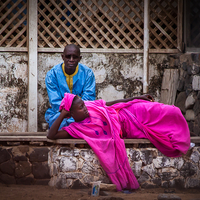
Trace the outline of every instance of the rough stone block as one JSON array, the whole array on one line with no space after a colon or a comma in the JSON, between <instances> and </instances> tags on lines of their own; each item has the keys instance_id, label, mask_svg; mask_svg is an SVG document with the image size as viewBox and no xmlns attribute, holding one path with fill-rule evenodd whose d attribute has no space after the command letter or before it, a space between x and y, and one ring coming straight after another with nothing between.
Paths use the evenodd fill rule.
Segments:
<instances>
[{"instance_id":1,"label":"rough stone block","mask_svg":"<svg viewBox=\"0 0 200 200\"><path fill-rule=\"evenodd\" d=\"M153 162L152 164L144 166L144 167L141 169L152 177L154 177L155 176L157 171L154 167Z\"/></svg>"},{"instance_id":2,"label":"rough stone block","mask_svg":"<svg viewBox=\"0 0 200 200\"><path fill-rule=\"evenodd\" d=\"M152 179L152 181L155 185L160 186L161 186L161 182L162 182L160 177L156 177Z\"/></svg>"},{"instance_id":3,"label":"rough stone block","mask_svg":"<svg viewBox=\"0 0 200 200\"><path fill-rule=\"evenodd\" d=\"M146 172L142 172L142 175L139 177L138 182L139 184L143 184L142 183L147 181L151 179L150 178L149 176Z\"/></svg>"},{"instance_id":4,"label":"rough stone block","mask_svg":"<svg viewBox=\"0 0 200 200\"><path fill-rule=\"evenodd\" d=\"M157 198L159 200L181 200L181 198L180 197L173 194L159 194Z\"/></svg>"},{"instance_id":5,"label":"rough stone block","mask_svg":"<svg viewBox=\"0 0 200 200\"><path fill-rule=\"evenodd\" d=\"M89 162L84 162L82 169L82 172L88 174L95 175L93 176L98 176L99 175L98 168L97 170L95 166L94 166Z\"/></svg>"},{"instance_id":6,"label":"rough stone block","mask_svg":"<svg viewBox=\"0 0 200 200\"><path fill-rule=\"evenodd\" d=\"M49 148L45 147L41 147L39 148L34 148L29 157L30 162L43 162L48 160L48 156Z\"/></svg>"},{"instance_id":7,"label":"rough stone block","mask_svg":"<svg viewBox=\"0 0 200 200\"><path fill-rule=\"evenodd\" d=\"M28 160L26 156L20 155L16 155L18 156L13 156L13 160L18 162L19 161L27 161Z\"/></svg>"},{"instance_id":8,"label":"rough stone block","mask_svg":"<svg viewBox=\"0 0 200 200\"><path fill-rule=\"evenodd\" d=\"M188 121L195 120L195 114L193 110L191 109L187 110L186 109L185 119Z\"/></svg>"},{"instance_id":9,"label":"rough stone block","mask_svg":"<svg viewBox=\"0 0 200 200\"><path fill-rule=\"evenodd\" d=\"M66 178L75 179L82 179L84 175L83 173L79 172L70 172L65 174L66 176Z\"/></svg>"},{"instance_id":10,"label":"rough stone block","mask_svg":"<svg viewBox=\"0 0 200 200\"><path fill-rule=\"evenodd\" d=\"M90 175L85 175L83 179L82 180L84 184L87 183L85 184L89 184L95 180L96 180L97 177Z\"/></svg>"},{"instance_id":11,"label":"rough stone block","mask_svg":"<svg viewBox=\"0 0 200 200\"><path fill-rule=\"evenodd\" d=\"M24 177L30 174L31 172L31 164L29 162L25 161L19 161L16 165L15 172L15 176L19 178Z\"/></svg>"},{"instance_id":12,"label":"rough stone block","mask_svg":"<svg viewBox=\"0 0 200 200\"><path fill-rule=\"evenodd\" d=\"M76 171L77 169L76 162L77 164L77 159L74 157L61 157L59 166L59 170L62 172Z\"/></svg>"},{"instance_id":13,"label":"rough stone block","mask_svg":"<svg viewBox=\"0 0 200 200\"><path fill-rule=\"evenodd\" d=\"M185 105L186 97L186 93L184 92L180 92L177 97L175 104L175 106L179 107L182 112L185 113L186 112Z\"/></svg>"},{"instance_id":14,"label":"rough stone block","mask_svg":"<svg viewBox=\"0 0 200 200\"><path fill-rule=\"evenodd\" d=\"M200 159L200 153L197 151L193 151L190 157L190 158L194 163L198 163Z\"/></svg>"},{"instance_id":15,"label":"rough stone block","mask_svg":"<svg viewBox=\"0 0 200 200\"><path fill-rule=\"evenodd\" d=\"M114 184L109 184L101 183L100 186L100 190L109 191L116 191L116 185Z\"/></svg>"},{"instance_id":16,"label":"rough stone block","mask_svg":"<svg viewBox=\"0 0 200 200\"><path fill-rule=\"evenodd\" d=\"M193 90L200 90L200 76L196 75L194 75L192 81L192 86Z\"/></svg>"},{"instance_id":17,"label":"rough stone block","mask_svg":"<svg viewBox=\"0 0 200 200\"><path fill-rule=\"evenodd\" d=\"M131 149L130 148L129 152L131 159L131 161L139 161L141 159L140 156L140 151L135 150Z\"/></svg>"},{"instance_id":18,"label":"rough stone block","mask_svg":"<svg viewBox=\"0 0 200 200\"><path fill-rule=\"evenodd\" d=\"M20 185L33 185L34 183L34 178L32 174L30 175L25 177L19 178L16 180L16 183Z\"/></svg>"},{"instance_id":19,"label":"rough stone block","mask_svg":"<svg viewBox=\"0 0 200 200\"><path fill-rule=\"evenodd\" d=\"M74 181L72 187L70 188L75 189L84 189L89 188L79 180L75 180L77 181Z\"/></svg>"},{"instance_id":20,"label":"rough stone block","mask_svg":"<svg viewBox=\"0 0 200 200\"><path fill-rule=\"evenodd\" d=\"M35 178L38 179L49 179L50 177L49 168L47 163L33 163L32 170L33 168L33 172L32 172Z\"/></svg>"},{"instance_id":21,"label":"rough stone block","mask_svg":"<svg viewBox=\"0 0 200 200\"><path fill-rule=\"evenodd\" d=\"M15 176L11 176L7 174L4 174L0 173L0 182L4 183L5 184L16 184L16 181L14 177Z\"/></svg>"},{"instance_id":22,"label":"rough stone block","mask_svg":"<svg viewBox=\"0 0 200 200\"><path fill-rule=\"evenodd\" d=\"M6 149L4 149L0 148L0 163L6 162L6 161L10 160L11 156Z\"/></svg>"},{"instance_id":23,"label":"rough stone block","mask_svg":"<svg viewBox=\"0 0 200 200\"><path fill-rule=\"evenodd\" d=\"M197 170L197 166L194 164L190 162L186 162L183 166L180 171L180 175L185 178L188 177L190 177L194 175L195 173L196 175Z\"/></svg>"},{"instance_id":24,"label":"rough stone block","mask_svg":"<svg viewBox=\"0 0 200 200\"><path fill-rule=\"evenodd\" d=\"M145 150L141 150L141 158L144 164L147 165L152 163L153 159L157 157L157 153L155 151Z\"/></svg>"},{"instance_id":25,"label":"rough stone block","mask_svg":"<svg viewBox=\"0 0 200 200\"><path fill-rule=\"evenodd\" d=\"M141 175L142 161L137 161L139 162L134 162L132 166L132 170L135 176L138 177Z\"/></svg>"},{"instance_id":26,"label":"rough stone block","mask_svg":"<svg viewBox=\"0 0 200 200\"><path fill-rule=\"evenodd\" d=\"M185 179L182 177L178 177L174 179L174 183L175 181L174 186L176 188L181 189L185 188Z\"/></svg>"},{"instance_id":27,"label":"rough stone block","mask_svg":"<svg viewBox=\"0 0 200 200\"><path fill-rule=\"evenodd\" d=\"M192 108L195 102L196 98L196 97L195 93L191 93L186 99L185 104L185 108L188 109Z\"/></svg>"},{"instance_id":28,"label":"rough stone block","mask_svg":"<svg viewBox=\"0 0 200 200\"><path fill-rule=\"evenodd\" d=\"M200 100L196 100L196 101L193 108L195 115L196 117L200 112Z\"/></svg>"},{"instance_id":29,"label":"rough stone block","mask_svg":"<svg viewBox=\"0 0 200 200\"><path fill-rule=\"evenodd\" d=\"M150 182L146 182L141 184L141 188L152 189L150 188L154 188L158 187L154 184Z\"/></svg>"},{"instance_id":30,"label":"rough stone block","mask_svg":"<svg viewBox=\"0 0 200 200\"><path fill-rule=\"evenodd\" d=\"M73 149L72 149L69 147L61 147L60 150L59 155L64 156L71 157L69 156L74 156L74 152Z\"/></svg>"},{"instance_id":31,"label":"rough stone block","mask_svg":"<svg viewBox=\"0 0 200 200\"><path fill-rule=\"evenodd\" d=\"M11 175L11 176L14 175L15 167L15 163L11 160L8 161L1 164L0 165L0 169L3 173Z\"/></svg>"},{"instance_id":32,"label":"rough stone block","mask_svg":"<svg viewBox=\"0 0 200 200\"><path fill-rule=\"evenodd\" d=\"M163 181L168 181L178 176L179 174L179 173L176 169L172 168L161 168L163 169L159 169L158 172L159 178L160 176Z\"/></svg>"},{"instance_id":33,"label":"rough stone block","mask_svg":"<svg viewBox=\"0 0 200 200\"><path fill-rule=\"evenodd\" d=\"M191 177L187 179L186 186L188 188L195 188L200 189L200 182L199 178L191 178Z\"/></svg>"}]
</instances>

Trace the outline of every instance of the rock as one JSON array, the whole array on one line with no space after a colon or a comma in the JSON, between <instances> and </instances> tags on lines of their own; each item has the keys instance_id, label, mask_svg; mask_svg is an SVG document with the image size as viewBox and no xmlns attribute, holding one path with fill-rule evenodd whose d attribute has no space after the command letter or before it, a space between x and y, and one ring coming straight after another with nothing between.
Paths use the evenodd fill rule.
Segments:
<instances>
[{"instance_id":1,"label":"rock","mask_svg":"<svg viewBox=\"0 0 200 200\"><path fill-rule=\"evenodd\" d=\"M100 190L111 191L116 191L116 185L114 184L109 184L101 183L100 186Z\"/></svg>"},{"instance_id":2,"label":"rock","mask_svg":"<svg viewBox=\"0 0 200 200\"><path fill-rule=\"evenodd\" d=\"M34 176L34 178L39 179L49 179L50 177L49 168L48 163L33 163L32 168L32 172Z\"/></svg>"},{"instance_id":3,"label":"rock","mask_svg":"<svg viewBox=\"0 0 200 200\"><path fill-rule=\"evenodd\" d=\"M84 189L89 188L87 186L83 184L80 180L76 180L76 182L75 180L71 188L74 189Z\"/></svg>"},{"instance_id":4,"label":"rock","mask_svg":"<svg viewBox=\"0 0 200 200\"><path fill-rule=\"evenodd\" d=\"M11 157L7 150L5 149L1 149L0 147L0 163L1 163L5 162L11 158Z\"/></svg>"},{"instance_id":5,"label":"rock","mask_svg":"<svg viewBox=\"0 0 200 200\"><path fill-rule=\"evenodd\" d=\"M180 200L182 199L178 196L171 194L159 194L157 198L159 200Z\"/></svg>"},{"instance_id":6,"label":"rock","mask_svg":"<svg viewBox=\"0 0 200 200\"><path fill-rule=\"evenodd\" d=\"M195 119L195 115L194 110L192 110L190 109L186 111L185 117L187 121L190 121Z\"/></svg>"},{"instance_id":7,"label":"rock","mask_svg":"<svg viewBox=\"0 0 200 200\"><path fill-rule=\"evenodd\" d=\"M193 90L197 90L198 91L200 87L200 76L196 75L194 75L193 78L192 82L192 86Z\"/></svg>"},{"instance_id":8,"label":"rock","mask_svg":"<svg viewBox=\"0 0 200 200\"><path fill-rule=\"evenodd\" d=\"M186 93L184 92L180 92L177 97L175 104L175 106L179 107L182 112L185 113L186 112L185 105L186 97Z\"/></svg>"},{"instance_id":9,"label":"rock","mask_svg":"<svg viewBox=\"0 0 200 200\"><path fill-rule=\"evenodd\" d=\"M34 148L34 151L31 152L30 157L30 162L41 162L48 161L48 155L49 149L45 147L40 147L42 148Z\"/></svg>"},{"instance_id":10,"label":"rock","mask_svg":"<svg viewBox=\"0 0 200 200\"><path fill-rule=\"evenodd\" d=\"M192 108L194 104L196 99L196 95L192 93L192 94L189 95L186 99L185 104L185 108L188 109Z\"/></svg>"}]
</instances>

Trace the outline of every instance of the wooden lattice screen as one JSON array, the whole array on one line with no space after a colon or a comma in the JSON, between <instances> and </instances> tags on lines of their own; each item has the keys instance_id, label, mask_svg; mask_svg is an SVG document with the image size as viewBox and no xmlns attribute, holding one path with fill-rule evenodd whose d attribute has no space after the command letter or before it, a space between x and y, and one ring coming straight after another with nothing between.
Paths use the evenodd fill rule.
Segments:
<instances>
[{"instance_id":1,"label":"wooden lattice screen","mask_svg":"<svg viewBox=\"0 0 200 200\"><path fill-rule=\"evenodd\" d=\"M143 35L144 17L144 0L38 0L38 50L53 49L61 49L67 44L74 43L78 45L83 49L105 49L126 50L142 50L144 41ZM150 50L165 50L177 50L178 44L178 4L179 0L150 0L150 28L149 26L150 35L149 46ZM27 18L26 14L27 6L26 0L0 0L0 47L27 47L27 40L26 36L27 32Z\"/></svg>"},{"instance_id":2,"label":"wooden lattice screen","mask_svg":"<svg viewBox=\"0 0 200 200\"><path fill-rule=\"evenodd\" d=\"M26 47L27 45L27 5L26 0L1 0L0 3L0 47Z\"/></svg>"},{"instance_id":3,"label":"wooden lattice screen","mask_svg":"<svg viewBox=\"0 0 200 200\"><path fill-rule=\"evenodd\" d=\"M39 14L38 18L39 22L39 47L62 47L69 43L75 43L84 48L105 48L103 49L111 48L117 49L121 48L125 49L136 48L143 48L143 4L142 0L137 1L111 0L113 1L103 0L97 0L93 1L89 0L83 0L79 1L73 0L67 3L63 0L58 1L50 0L39 0L38 9Z\"/></svg>"},{"instance_id":4,"label":"wooden lattice screen","mask_svg":"<svg viewBox=\"0 0 200 200\"><path fill-rule=\"evenodd\" d=\"M172 49L177 48L177 33L178 13L178 1L176 0L156 0L152 1L152 0L150 2L150 41L149 48L152 49Z\"/></svg>"}]
</instances>

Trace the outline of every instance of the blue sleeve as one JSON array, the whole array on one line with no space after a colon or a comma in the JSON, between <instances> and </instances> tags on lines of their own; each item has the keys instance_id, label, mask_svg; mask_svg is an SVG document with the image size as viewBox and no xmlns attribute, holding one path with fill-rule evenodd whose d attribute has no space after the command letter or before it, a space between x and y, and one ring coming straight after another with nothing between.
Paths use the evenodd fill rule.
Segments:
<instances>
[{"instance_id":1,"label":"blue sleeve","mask_svg":"<svg viewBox=\"0 0 200 200\"><path fill-rule=\"evenodd\" d=\"M95 78L93 71L91 69L89 70L88 71L84 87L83 88L83 92L81 98L84 100L95 100L96 96L96 92L95 89L96 85Z\"/></svg>"},{"instance_id":2,"label":"blue sleeve","mask_svg":"<svg viewBox=\"0 0 200 200\"><path fill-rule=\"evenodd\" d=\"M49 99L50 104L52 108L55 112L59 110L59 107L63 97L62 96L60 92L60 90L58 86L58 82L53 72L51 71L49 71L46 76L45 81L47 91Z\"/></svg>"}]
</instances>

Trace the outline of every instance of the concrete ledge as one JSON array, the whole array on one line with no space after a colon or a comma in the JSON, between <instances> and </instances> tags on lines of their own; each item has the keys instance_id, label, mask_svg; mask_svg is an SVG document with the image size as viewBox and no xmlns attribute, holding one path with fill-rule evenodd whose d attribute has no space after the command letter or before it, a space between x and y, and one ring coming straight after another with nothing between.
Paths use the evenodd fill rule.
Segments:
<instances>
[{"instance_id":1,"label":"concrete ledge","mask_svg":"<svg viewBox=\"0 0 200 200\"><path fill-rule=\"evenodd\" d=\"M47 142L55 144L87 144L87 142L85 140L81 139L63 139L51 140L46 138L47 133L45 132L31 132L15 133L17 132L9 133L4 132L0 133L0 141L16 141L21 142L19 141L42 142ZM124 139L125 144L147 144L152 143L147 139ZM194 143L200 143L200 137L191 137L191 142Z\"/></svg>"}]
</instances>

